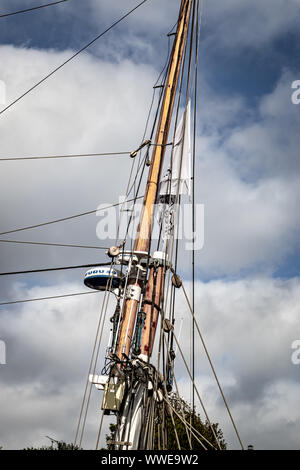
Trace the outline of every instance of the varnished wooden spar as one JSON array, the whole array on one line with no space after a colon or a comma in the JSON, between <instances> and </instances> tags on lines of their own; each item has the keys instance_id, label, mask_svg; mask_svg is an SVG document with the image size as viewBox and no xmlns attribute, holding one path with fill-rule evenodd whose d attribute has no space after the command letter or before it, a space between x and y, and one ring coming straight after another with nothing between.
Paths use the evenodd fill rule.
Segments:
<instances>
[{"instance_id":1,"label":"varnished wooden spar","mask_svg":"<svg viewBox=\"0 0 300 470\"><path fill-rule=\"evenodd\" d=\"M173 46L168 74L166 82L158 126L155 139L146 190L143 203L143 208L138 228L138 231L134 246L134 251L148 252L152 228L154 210L160 179L160 175L165 152L165 144L167 143L173 109L181 64L187 37L192 0L182 0L180 8L176 34ZM164 267L158 267L156 274L155 291L154 295L155 299L154 306L151 305L154 291L154 269L151 267L145 298L144 311L146 314L146 319L142 335L141 352L147 357L151 357L157 323L158 315L158 306L160 305L164 280ZM138 304L138 300L128 299L125 303L119 330L118 342L116 354L121 360L124 354L129 357L130 347L133 336ZM136 282L132 280L128 284L141 286L140 281Z\"/></svg>"}]
</instances>

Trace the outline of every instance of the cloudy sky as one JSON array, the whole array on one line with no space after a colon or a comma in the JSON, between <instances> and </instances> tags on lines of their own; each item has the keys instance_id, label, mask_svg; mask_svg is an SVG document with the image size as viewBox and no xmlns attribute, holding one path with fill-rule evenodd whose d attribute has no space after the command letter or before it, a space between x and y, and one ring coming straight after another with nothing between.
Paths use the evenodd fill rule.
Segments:
<instances>
[{"instance_id":1,"label":"cloudy sky","mask_svg":"<svg viewBox=\"0 0 300 470\"><path fill-rule=\"evenodd\" d=\"M299 312L300 292L299 208L300 198L299 146L300 107L291 102L292 82L300 78L299 55L300 0L204 0L199 59L196 191L197 203L204 204L204 248L196 252L196 313L244 443L259 449L298 449L300 444L300 411L297 405L300 391L300 366L291 362L292 342L300 338ZM149 0L146 4L49 79L0 116L0 158L28 156L129 151L135 149L141 141L152 97L153 86L166 60L168 41L166 35L176 22L179 2L174 0ZM71 442L74 436L102 298L101 294L0 307L0 339L6 343L6 364L0 365L0 445L7 449L47 444L46 435ZM126 156L37 161L1 162L1 232L95 209L101 204L116 203L125 192L132 161ZM6 85L6 106L138 3L133 0L69 0L56 6L0 19L0 79ZM21 245L0 242L1 272L107 261L101 250ZM0 302L86 291L82 281L84 269L64 272L1 277ZM22 232L3 235L2 239L109 246L109 240L99 240L96 233L99 216L93 215ZM201 348L197 343L197 384L212 420L219 422L230 448L237 449L238 445ZM83 446L94 449L100 412L101 395L94 392ZM0 15L40 4L37 0L1 0ZM190 291L190 252L181 244L181 270ZM182 395L188 400L190 392L180 359L176 365ZM183 299L178 295L178 324L189 315ZM180 339L189 355L189 330L183 328Z\"/></svg>"}]
</instances>

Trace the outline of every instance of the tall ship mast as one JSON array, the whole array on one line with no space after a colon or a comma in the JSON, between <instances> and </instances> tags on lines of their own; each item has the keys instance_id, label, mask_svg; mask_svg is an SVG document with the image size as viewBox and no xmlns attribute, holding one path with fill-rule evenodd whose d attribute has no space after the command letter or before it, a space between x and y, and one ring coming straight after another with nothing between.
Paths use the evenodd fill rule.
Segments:
<instances>
[{"instance_id":1,"label":"tall ship mast","mask_svg":"<svg viewBox=\"0 0 300 470\"><path fill-rule=\"evenodd\" d=\"M100 441L104 415L115 415L116 421L113 437L108 444L114 450L167 449L168 429L167 422L172 422L179 450L181 445L176 431L175 418L179 418L185 427L191 450L195 441L200 442L204 449L211 447L221 450L221 445L215 428L211 423L195 383L194 359L190 365L185 358L175 326L176 320L176 290L183 291L192 320L192 349L194 354L195 330L199 335L204 347L207 352L194 312L194 292L191 301L187 295L184 284L177 272L178 240L178 218L182 197L189 195L194 206L194 182L193 177L195 144L198 49L200 23L199 0L181 0L175 30L168 35L173 44L161 83L156 86L160 93L151 135L144 137L139 147L130 154L133 160L138 159L137 175L149 167L148 176L143 197L143 203L134 243L130 246L126 237L120 240L118 232L115 245L108 250L109 263L87 271L84 281L87 286L104 292L103 304L75 439L75 444L81 445L92 386L102 391L101 417L97 443L97 449ZM177 406L170 399L173 392L179 396L174 370L176 354L180 354L187 369L189 379L192 385L192 410L195 406L195 397L199 401L211 430L213 444L207 441L181 413L182 403ZM114 311L110 312L111 332L101 374L97 371L101 340L107 312L111 307L110 295L116 299ZM153 230L156 219L160 229L158 242L153 240ZM191 111L194 107L194 140L191 143ZM214 374L231 419L235 425L214 369ZM192 267L194 280L194 255L192 255ZM167 154L169 159L164 169L164 161ZM133 207L138 197L137 191L134 197ZM190 104L194 95L194 106Z\"/></svg>"}]
</instances>

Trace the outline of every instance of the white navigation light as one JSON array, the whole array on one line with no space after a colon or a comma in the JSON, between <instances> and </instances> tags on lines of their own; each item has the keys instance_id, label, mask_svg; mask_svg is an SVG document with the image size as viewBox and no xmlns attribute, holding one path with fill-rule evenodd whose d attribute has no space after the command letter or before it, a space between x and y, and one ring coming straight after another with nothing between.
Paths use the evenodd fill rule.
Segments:
<instances>
[{"instance_id":1,"label":"white navigation light","mask_svg":"<svg viewBox=\"0 0 300 470\"><path fill-rule=\"evenodd\" d=\"M92 289L103 291L107 289L112 290L118 288L120 284L121 278L120 272L116 270L109 267L104 266L100 266L88 270L85 274L84 280L84 284L88 287Z\"/></svg>"}]
</instances>

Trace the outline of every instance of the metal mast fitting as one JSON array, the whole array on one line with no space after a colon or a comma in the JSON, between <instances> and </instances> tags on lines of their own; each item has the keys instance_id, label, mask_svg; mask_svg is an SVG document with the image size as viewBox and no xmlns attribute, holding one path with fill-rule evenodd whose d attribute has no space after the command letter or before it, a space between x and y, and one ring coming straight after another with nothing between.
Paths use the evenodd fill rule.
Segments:
<instances>
[{"instance_id":1,"label":"metal mast fitting","mask_svg":"<svg viewBox=\"0 0 300 470\"><path fill-rule=\"evenodd\" d=\"M133 251L148 253L153 222L154 205L156 201L161 172L170 126L180 70L187 37L192 0L182 0L180 8L176 34L173 45L165 87L163 100L155 139L145 195L143 203L143 207ZM165 266L151 267L145 297L144 312L146 316L142 336L141 344L142 354L146 357L150 357L152 352L159 310L164 283ZM122 360L124 354L129 358L139 301L132 299L126 299L120 325L116 355ZM130 279L129 285L143 287L142 281ZM147 302L154 300L154 304L151 305Z\"/></svg>"}]
</instances>

